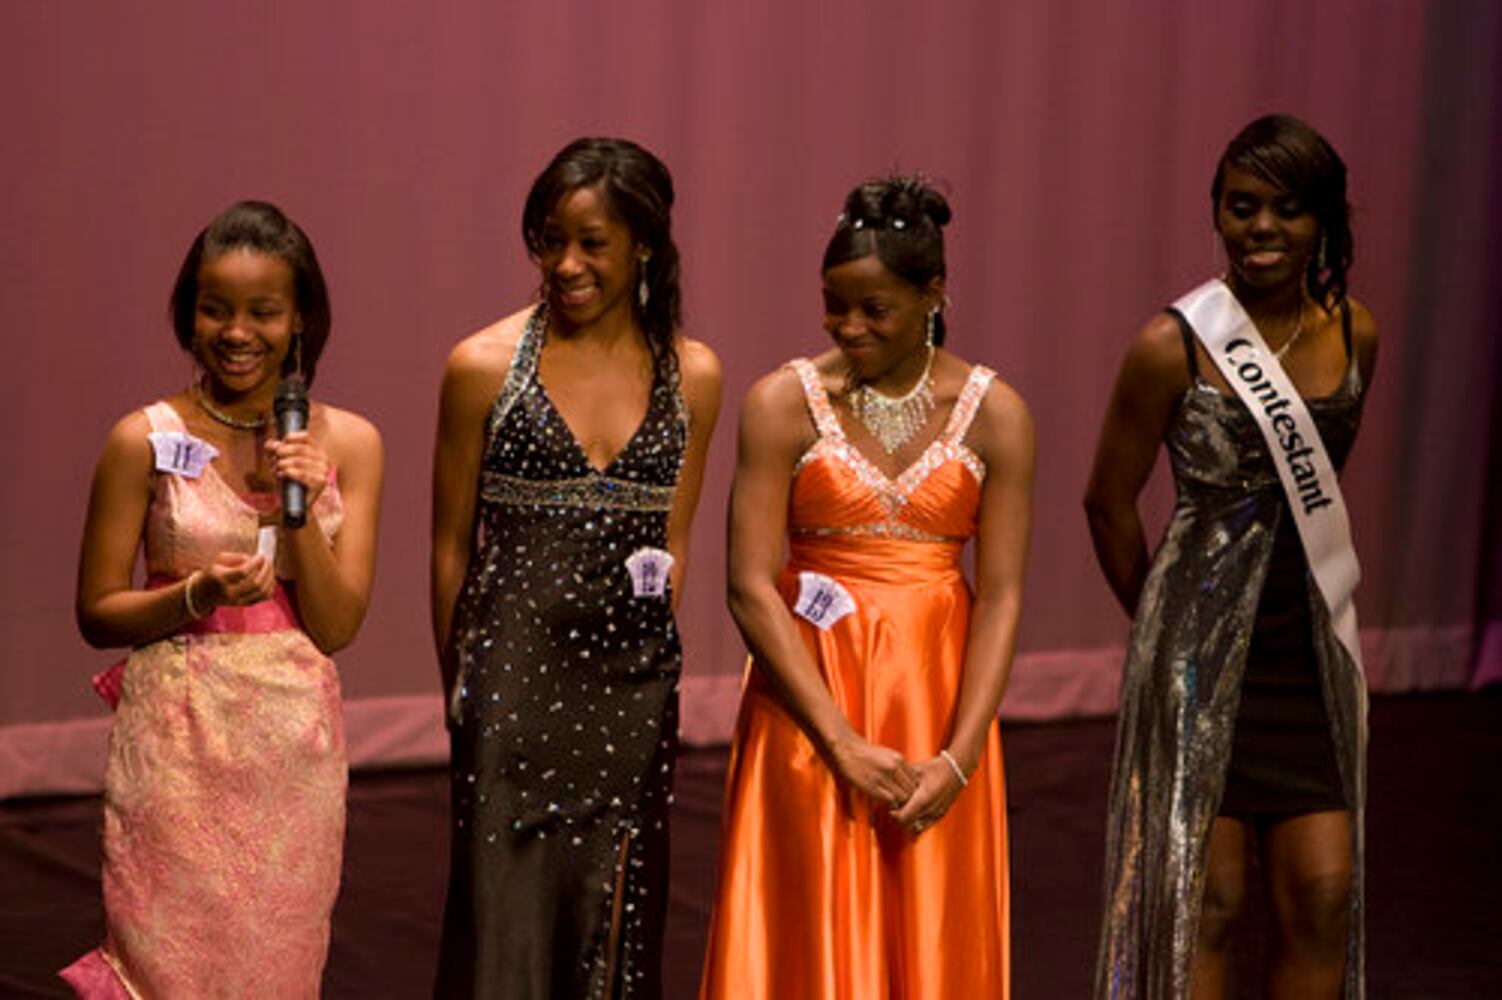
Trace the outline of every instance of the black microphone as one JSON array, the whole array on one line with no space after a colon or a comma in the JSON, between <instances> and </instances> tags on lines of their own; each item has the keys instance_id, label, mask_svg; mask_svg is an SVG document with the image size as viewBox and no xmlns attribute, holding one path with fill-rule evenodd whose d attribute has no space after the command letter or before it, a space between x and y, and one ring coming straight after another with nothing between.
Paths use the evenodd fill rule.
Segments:
<instances>
[{"instance_id":1,"label":"black microphone","mask_svg":"<svg viewBox=\"0 0 1502 1000\"><path fill-rule=\"evenodd\" d=\"M309 406L306 384L300 375L293 375L277 383L273 407L277 423L277 435L283 439L293 432L305 430L308 424ZM306 489L304 484L286 478L281 484L282 524L288 528L301 528L306 522Z\"/></svg>"}]
</instances>

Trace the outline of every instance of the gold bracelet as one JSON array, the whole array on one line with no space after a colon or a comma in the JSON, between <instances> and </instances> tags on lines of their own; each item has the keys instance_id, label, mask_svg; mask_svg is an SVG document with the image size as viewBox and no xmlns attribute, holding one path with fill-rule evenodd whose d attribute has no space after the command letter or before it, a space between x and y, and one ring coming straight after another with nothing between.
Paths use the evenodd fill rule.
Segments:
<instances>
[{"instance_id":1,"label":"gold bracelet","mask_svg":"<svg viewBox=\"0 0 1502 1000\"><path fill-rule=\"evenodd\" d=\"M957 761L947 749L940 749L939 754L951 767L963 788L968 786L968 779L962 768Z\"/></svg>"},{"instance_id":2,"label":"gold bracelet","mask_svg":"<svg viewBox=\"0 0 1502 1000\"><path fill-rule=\"evenodd\" d=\"M195 606L191 592L193 584L203 575L203 570L194 570L187 579L184 586L183 595L184 608L192 620L201 620L209 614L211 609L200 612Z\"/></svg>"}]
</instances>

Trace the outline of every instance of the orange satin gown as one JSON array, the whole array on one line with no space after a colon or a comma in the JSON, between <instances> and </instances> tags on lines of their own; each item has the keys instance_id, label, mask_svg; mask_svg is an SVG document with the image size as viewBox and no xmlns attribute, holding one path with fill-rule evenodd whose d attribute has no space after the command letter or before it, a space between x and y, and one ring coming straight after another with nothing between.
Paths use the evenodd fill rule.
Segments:
<instances>
[{"instance_id":1,"label":"orange satin gown","mask_svg":"<svg viewBox=\"0 0 1502 1000\"><path fill-rule=\"evenodd\" d=\"M839 783L755 664L749 669L727 779L718 889L701 989L703 1000L927 1000L996 1000L1009 996L1008 872L1002 751L994 722L978 767L944 818L916 837L894 823L883 806ZM983 465L962 441L993 373L975 366L944 430L914 465L891 481L849 444L811 362L794 361L820 436L796 470L789 507L790 559L780 578L783 595L793 607L804 571L832 577L853 597L855 610L823 630L794 615L836 703L863 737L919 761L933 757L947 743L958 698L972 597L960 567L963 545L976 531Z\"/></svg>"}]
</instances>

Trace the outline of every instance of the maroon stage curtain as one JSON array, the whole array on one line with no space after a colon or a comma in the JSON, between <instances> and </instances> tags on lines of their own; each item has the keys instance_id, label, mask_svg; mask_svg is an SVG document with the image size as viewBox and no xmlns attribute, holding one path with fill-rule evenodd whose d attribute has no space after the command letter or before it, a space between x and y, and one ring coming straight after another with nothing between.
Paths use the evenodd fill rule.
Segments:
<instances>
[{"instance_id":1,"label":"maroon stage curtain","mask_svg":"<svg viewBox=\"0 0 1502 1000\"><path fill-rule=\"evenodd\" d=\"M846 188L873 173L923 170L947 185L956 214L949 236L952 347L997 369L1031 401L1040 438L1036 525L1019 664L1004 710L1020 718L1111 711L1127 622L1114 606L1091 555L1079 501L1107 391L1131 335L1154 311L1219 268L1210 226L1209 173L1226 140L1252 116L1278 109L1304 116L1329 136L1350 165L1358 251L1352 286L1383 327L1382 364L1345 484L1366 576L1358 597L1374 686L1392 689L1463 686L1484 648L1502 674L1499 543L1498 439L1498 128L1502 10L1490 0L1291 0L1230 6L1183 0L1109 4L1080 0L960 0L921 7L884 0L752 4L362 2L127 5L78 0L0 6L0 279L11 399L0 527L0 793L88 788L96 784L105 723L86 679L109 660L78 640L71 613L74 565L91 469L111 422L190 376L163 317L169 286L192 234L230 200L251 196L276 200L311 233L330 278L336 325L317 388L326 399L369 415L386 434L388 478L376 593L362 638L340 657L356 762L414 760L444 753L426 603L428 483L440 368L454 340L527 301L537 281L518 237L522 198L533 176L562 143L584 132L630 135L657 151L676 173L688 332L713 344L725 362L727 398L697 525L683 620L688 646L685 735L707 741L726 735L745 654L723 604L723 524L737 407L750 382L788 357L823 349L817 262ZM1166 512L1170 488L1160 474L1149 500L1155 522Z\"/></svg>"}]
</instances>

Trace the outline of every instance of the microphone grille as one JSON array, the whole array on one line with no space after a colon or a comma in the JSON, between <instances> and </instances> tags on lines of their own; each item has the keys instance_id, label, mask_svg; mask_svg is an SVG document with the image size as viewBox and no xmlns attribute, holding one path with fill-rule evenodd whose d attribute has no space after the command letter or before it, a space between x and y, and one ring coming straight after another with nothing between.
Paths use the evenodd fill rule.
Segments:
<instances>
[{"instance_id":1,"label":"microphone grille","mask_svg":"<svg viewBox=\"0 0 1502 1000\"><path fill-rule=\"evenodd\" d=\"M295 374L280 381L276 388L273 406L274 410L279 414L286 410L296 409L306 412L308 405L307 385L300 375Z\"/></svg>"}]
</instances>

